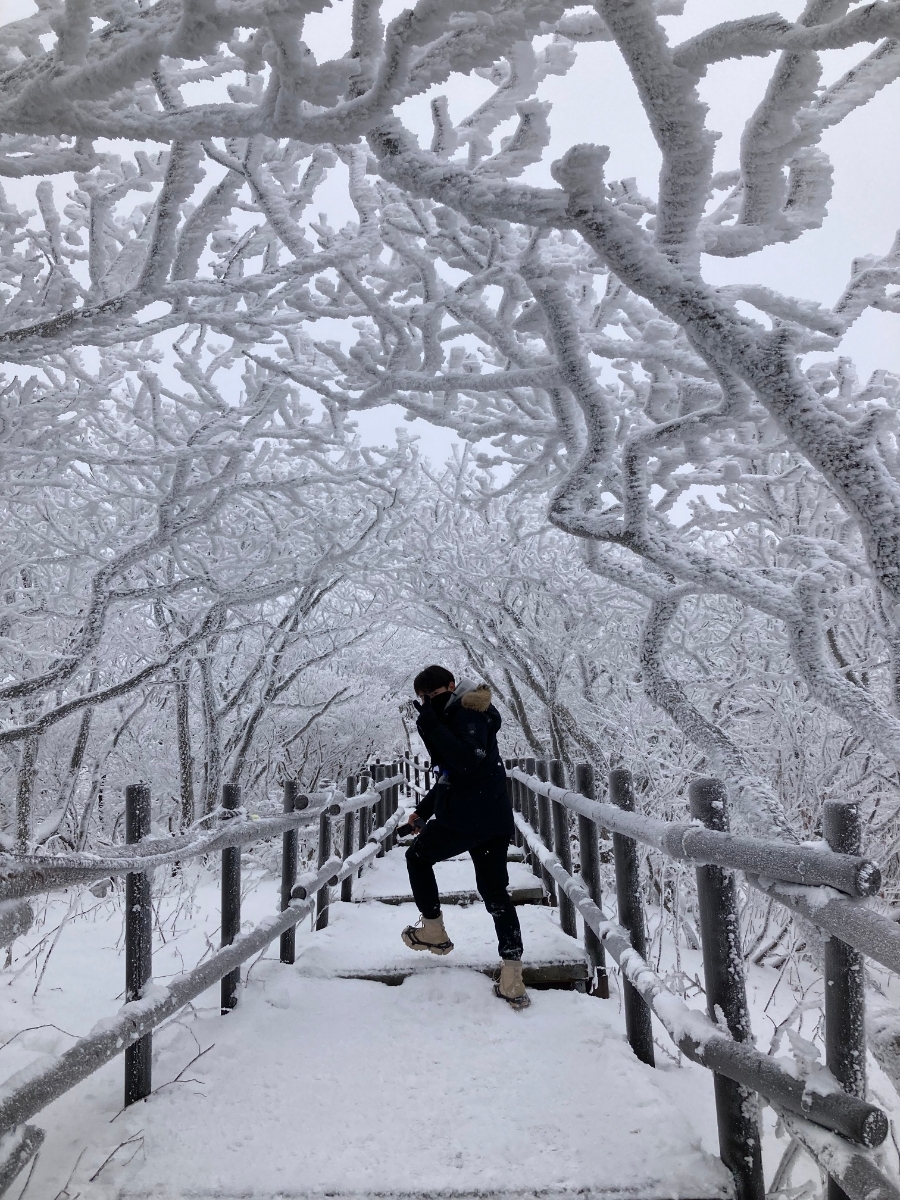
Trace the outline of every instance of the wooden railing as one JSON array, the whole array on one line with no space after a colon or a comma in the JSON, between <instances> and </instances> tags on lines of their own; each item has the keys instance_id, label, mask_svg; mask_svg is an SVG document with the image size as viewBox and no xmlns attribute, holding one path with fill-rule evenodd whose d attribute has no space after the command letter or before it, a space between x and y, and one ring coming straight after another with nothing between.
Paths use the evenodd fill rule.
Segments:
<instances>
[{"instance_id":1,"label":"wooden railing","mask_svg":"<svg viewBox=\"0 0 900 1200\"><path fill-rule=\"evenodd\" d=\"M821 849L733 835L728 830L727 791L717 779L696 780L688 788L692 822L670 823L636 813L631 773L617 769L608 776L609 804L596 801L593 769L579 765L573 791L566 788L562 763L525 759L506 762L518 839L559 910L561 928L576 936L576 911L583 919L586 952L594 973L595 995L608 996L605 956L608 951L621 970L627 1037L637 1057L653 1066L652 1012L683 1055L713 1071L721 1157L734 1176L737 1200L764 1200L757 1097L763 1097L778 1113L790 1133L814 1156L830 1177L831 1200L845 1193L852 1200L900 1200L900 1192L884 1174L872 1150L883 1142L890 1128L885 1113L865 1100L863 956L900 971L900 927L865 905L864 899L877 893L881 881L878 866L860 854L859 814L856 805L825 802L825 836L829 846ZM762 1054L753 1044L745 991L734 871L741 871L749 884L816 925L828 935L825 950L825 1063L834 1076L834 1088L810 1087L790 1063ZM707 1014L691 1008L667 986L646 960L646 937L637 842L696 867ZM612 834L617 900L617 921L603 913L598 838L600 829ZM576 878L571 861L571 815L576 816L581 867Z\"/></svg>"},{"instance_id":2,"label":"wooden railing","mask_svg":"<svg viewBox=\"0 0 900 1200\"><path fill-rule=\"evenodd\" d=\"M562 929L575 938L580 915L594 995L608 997L607 952L621 968L627 1037L636 1055L651 1067L655 1061L651 1012L684 1055L714 1072L721 1155L734 1177L737 1200L764 1200L756 1097L763 1097L830 1176L834 1193L856 1200L900 1200L872 1152L889 1132L886 1115L865 1099L865 1051L863 1029L863 955L900 972L900 926L864 905L880 886L879 868L859 853L859 812L852 804L825 805L825 835L830 847L821 849L733 835L728 830L726 791L717 780L696 780L689 788L692 822L666 822L636 813L630 773L610 772L607 804L597 801L592 767L577 767L574 790L567 789L562 763L522 759L506 763L518 841L558 911ZM226 784L215 828L170 838L149 838L150 794L143 783L126 788L126 844L98 855L0 857L0 925L28 928L23 912L32 896L113 876L126 875L126 1005L55 1059L26 1068L0 1085L0 1195L33 1156L45 1135L28 1122L42 1109L124 1051L126 1105L149 1094L151 1031L219 980L223 1013L235 1007L240 965L279 937L281 962L293 963L295 926L314 911L318 930L328 925L330 888L341 887L341 900L351 900L353 881L367 862L391 848L400 819L400 790L413 802L428 791L428 765L407 754L401 763L376 764L347 780L343 792L302 794L294 783L285 784L282 815L251 820L241 809L239 789ZM808 1087L791 1065L757 1051L750 1032L740 948L735 870L751 885L827 933L825 960L825 1061L835 1077L834 1089ZM221 948L204 962L160 988L152 985L150 877L154 868L217 852L222 854ZM638 842L696 867L708 1015L689 1007L648 964ZM282 835L281 912L240 933L240 847ZM598 831L612 834L617 898L617 921L603 913ZM297 878L299 832L319 825L316 868ZM571 850L573 816L576 820L581 872L574 874ZM336 833L342 852L333 853Z\"/></svg>"},{"instance_id":3,"label":"wooden railing","mask_svg":"<svg viewBox=\"0 0 900 1200\"><path fill-rule=\"evenodd\" d=\"M367 862L390 846L402 815L398 809L399 789L406 782L395 766L375 765L371 771L348 779L344 800L329 792L302 794L295 783L285 783L282 816L252 819L242 812L239 788L225 784L216 829L168 838L150 838L150 790L144 783L126 787L126 844L101 855L4 855L0 861L0 905L15 905L25 929L31 922L20 915L28 897L114 876L126 875L125 948L126 1002L118 1012L50 1061L42 1060L9 1077L0 1087L0 1196L39 1149L45 1132L27 1123L41 1110L120 1054L125 1054L125 1105L146 1097L151 1091L151 1031L220 980L222 1013L235 1008L240 966L279 937L281 962L293 963L295 926L317 907L317 928L328 923L328 889L343 884L342 898L350 898L353 879ZM221 949L197 967L173 978L165 987L152 985L151 871L219 851L222 857ZM240 847L282 834L281 911L241 934L241 862ZM299 830L319 826L317 869L297 878ZM344 821L343 855L332 854L333 821ZM355 825L358 829L358 847L352 848Z\"/></svg>"}]
</instances>

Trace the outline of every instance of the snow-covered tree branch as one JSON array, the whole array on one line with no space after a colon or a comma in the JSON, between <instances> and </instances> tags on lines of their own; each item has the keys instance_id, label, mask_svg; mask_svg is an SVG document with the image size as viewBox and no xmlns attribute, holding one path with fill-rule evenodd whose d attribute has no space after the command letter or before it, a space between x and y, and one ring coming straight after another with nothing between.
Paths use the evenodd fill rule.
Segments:
<instances>
[{"instance_id":1,"label":"snow-covered tree branch","mask_svg":"<svg viewBox=\"0 0 900 1200\"><path fill-rule=\"evenodd\" d=\"M247 355L260 393L293 385L343 438L353 414L391 403L476 445L480 495L544 495L550 521L585 545L588 569L639 597L647 616L641 654L648 696L732 778L749 821L781 823L761 779L742 775L748 751L695 703L674 673L676 606L716 597L781 630L794 671L813 701L840 719L894 771L900 763L897 684L900 517L896 376L880 370L861 383L840 351L841 338L868 308L896 311L900 247L847 246L847 286L829 305L758 282L710 283L707 256L734 260L801 237L824 222L834 182L822 138L898 78L900 4L811 0L796 17L752 14L681 35L682 5L668 0L600 0L592 7L551 0L471 6L427 0L385 22L371 0L356 0L344 36L320 63L306 40L317 5L291 14L260 8L135 7L51 4L1 32L8 68L0 86L0 172L19 182L42 175L29 211L20 182L3 208L6 240L2 351L13 364L71 359L79 345L127 356L163 339L189 374L188 329L223 341L222 356ZM615 115L596 112L597 144L576 144L548 165L553 113L541 92L592 41L613 46L630 73L662 163L657 182L608 178L605 133ZM772 64L764 94L747 111L737 159L720 165L701 87L706 73L751 55ZM36 695L42 678L71 678L98 638L98 615L115 602L100 573L83 628L62 657L5 686ZM466 116L437 90L468 73L489 90ZM340 218L306 216L318 188L346 183ZM172 520L201 520L227 488L207 483ZM857 56L835 79L827 77L824 56L837 49ZM326 450L302 443L324 477L332 469ZM426 149L415 123L426 105L433 133ZM154 588L188 588L182 570ZM147 539L175 537L163 521Z\"/></svg>"}]
</instances>

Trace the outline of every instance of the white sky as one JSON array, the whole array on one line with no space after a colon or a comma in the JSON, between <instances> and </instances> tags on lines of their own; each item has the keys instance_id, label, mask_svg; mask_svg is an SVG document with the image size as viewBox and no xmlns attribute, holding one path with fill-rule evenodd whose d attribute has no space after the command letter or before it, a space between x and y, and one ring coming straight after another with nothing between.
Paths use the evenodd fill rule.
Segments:
<instances>
[{"instance_id":1,"label":"white sky","mask_svg":"<svg viewBox=\"0 0 900 1200\"><path fill-rule=\"evenodd\" d=\"M821 144L834 165L834 193L824 225L791 244L772 247L742 259L705 258L704 273L711 283L758 282L783 292L832 305L847 282L851 259L860 255L886 252L900 223L900 89L897 82L825 135ZM551 101L552 143L544 161L525 176L532 182L550 183L549 164L575 142L609 144L608 178L636 177L641 190L653 195L660 160L627 70L614 47L603 43L579 46L576 66L564 77L551 77L541 86L540 97ZM774 56L714 66L702 85L702 97L710 106L709 127L722 132L717 151L717 170L736 167L740 131L761 97L776 60ZM900 372L900 321L897 316L868 310L845 337L841 352L855 359L862 378L879 366ZM464 116L492 90L478 77L454 77L449 84L403 105L402 116L427 145L431 132L428 105L432 94L447 93L454 118ZM773 9L772 0L688 0L684 17L666 19L672 41L680 41L712 23ZM305 37L319 59L337 56L346 50L350 8L348 0L337 0L331 9L307 18ZM361 433L376 440L392 439L393 428L401 421L401 410L392 407L361 415ZM311 209L331 211L339 222L347 208L337 174L318 193ZM823 55L826 83L831 82L868 51L866 47ZM411 430L421 435L423 451L441 459L451 435L416 421ZM35 11L31 0L0 0L0 24ZM795 19L803 6L795 0L780 4L782 15ZM383 11L387 19L406 6L395 0L388 0Z\"/></svg>"}]
</instances>

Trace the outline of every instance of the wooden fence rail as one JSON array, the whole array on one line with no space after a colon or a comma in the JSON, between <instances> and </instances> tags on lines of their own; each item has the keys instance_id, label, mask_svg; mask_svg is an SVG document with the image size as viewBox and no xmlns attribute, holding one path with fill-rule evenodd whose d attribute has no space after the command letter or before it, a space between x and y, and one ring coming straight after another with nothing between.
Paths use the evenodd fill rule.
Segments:
<instances>
[{"instance_id":1,"label":"wooden fence rail","mask_svg":"<svg viewBox=\"0 0 900 1200\"><path fill-rule=\"evenodd\" d=\"M798 885L829 886L850 896L867 897L877 894L881 886L881 872L876 863L860 855L837 853L831 850L735 835L690 823L668 822L595 800L545 781L518 767L507 768L509 776L522 782L534 793L559 803L570 811L584 815L599 826L634 839L678 860L739 870Z\"/></svg>"},{"instance_id":2,"label":"wooden fence rail","mask_svg":"<svg viewBox=\"0 0 900 1200\"><path fill-rule=\"evenodd\" d=\"M145 838L140 844L109 848L103 855L85 853L61 855L0 855L0 901L24 898L140 871L147 871L232 847L245 845L315 823L323 807L339 808L331 792L319 795L317 805L308 807L310 796L297 797L296 810L282 816L257 819L236 818L214 830L205 833L163 838Z\"/></svg>"},{"instance_id":3,"label":"wooden fence rail","mask_svg":"<svg viewBox=\"0 0 900 1200\"><path fill-rule=\"evenodd\" d=\"M240 966L278 938L284 962L285 936L313 911L321 894L356 872L379 853L403 819L397 803L403 778L396 770L373 786L365 775L362 795L337 801L331 793L318 797L326 801L317 808L294 813L293 805L304 800L292 783L285 786L284 817L250 821L239 818L240 795L235 785L225 785L221 817L226 823L222 830L199 839L153 839L153 852L141 855L152 839L139 840L149 829L150 797L146 784L133 785L126 789L126 835L129 845L126 852L102 858L102 869L87 865L92 856L81 855L75 868L45 859L36 865L32 856L21 866L4 858L2 880L18 896L21 887L34 890L40 877L48 881L47 891L116 874L126 874L126 1002L114 1017L99 1022L92 1031L58 1056L38 1061L9 1077L0 1087L0 1196L39 1150L44 1131L26 1123L39 1112L120 1054L126 1054L125 1106L151 1093L151 1032L215 983L222 982L222 1012L235 1006ZM223 855L221 948L207 960L161 987L151 983L150 874L155 867L221 849ZM245 933L240 932L240 846L266 839L282 833L281 911ZM376 808L389 809L382 824L367 834L358 851L342 859L329 853L316 869L296 880L298 827L344 814L345 819ZM179 847L161 854L156 847L162 842ZM293 956L293 937L288 945Z\"/></svg>"},{"instance_id":4,"label":"wooden fence rail","mask_svg":"<svg viewBox=\"0 0 900 1200\"><path fill-rule=\"evenodd\" d=\"M172 837L144 838L139 844L111 847L102 855L87 853L59 855L26 855L0 854L0 907L5 902L65 889L75 885L84 885L109 877L119 877L137 871L146 872L232 847L239 847L315 824L323 811L335 816L343 810L333 791L295 795L292 809L281 816L257 818L234 818L216 829L202 834L194 833ZM398 774L369 787L380 794L386 788L399 787L404 779ZM357 799L365 805L365 797L361 795Z\"/></svg>"},{"instance_id":5,"label":"wooden fence rail","mask_svg":"<svg viewBox=\"0 0 900 1200\"><path fill-rule=\"evenodd\" d=\"M858 813L851 805L828 805L823 849L732 835L728 830L726 791L718 780L697 780L689 790L693 823L663 821L637 813L630 773L614 770L609 778L609 804L595 800L593 769L583 764L576 772L577 792L566 788L562 763L529 759L506 763L517 841L560 912L561 928L574 937L580 915L596 996L608 996L605 956L610 954L622 972L627 1035L638 1058L653 1066L652 1012L683 1055L714 1072L721 1155L735 1181L736 1200L764 1200L756 1104L761 1096L779 1113L788 1129L829 1174L830 1200L900 1200L873 1153L889 1133L886 1115L866 1100L862 973L865 955L900 972L900 927L861 902L881 886L878 866L860 854ZM282 962L294 962L294 930L301 919L315 912L317 929L327 925L332 887L347 901L362 867L391 847L401 820L400 789L411 804L428 791L428 765L408 754L401 763L374 762L342 790L303 795L292 782L285 786L282 815L250 820L241 808L239 789L226 784L216 829L172 838L149 838L149 789L137 784L126 790L126 844L100 855L0 856L0 916L18 928L29 896L113 876L126 875L126 1004L61 1055L29 1066L0 1085L0 1196L37 1151L44 1134L28 1120L117 1055L126 1053L126 1105L150 1093L151 1032L190 1001L221 980L223 1013L236 1004L240 965L278 938ZM750 884L826 932L825 1062L835 1075L834 1090L811 1090L790 1065L758 1051L750 1038L733 872L741 871ZM216 852L222 855L222 945L209 959L158 988L151 983L150 882L154 868ZM643 898L637 843L696 866L708 1014L690 1008L646 962ZM241 934L240 846L281 835L280 912ZM618 920L603 912L598 840L601 830L613 834ZM316 867L298 876L298 836L301 828L318 828ZM572 866L573 817L577 817L580 878ZM335 855L335 821L342 822Z\"/></svg>"},{"instance_id":6,"label":"wooden fence rail","mask_svg":"<svg viewBox=\"0 0 900 1200\"><path fill-rule=\"evenodd\" d=\"M507 761L507 778L518 838L535 867L583 919L588 962L601 964L598 949L609 953L622 970L627 1035L637 1057L653 1065L651 1012L657 1017L681 1053L714 1072L721 1157L733 1174L737 1200L765 1200L756 1097L761 1096L781 1115L797 1140L814 1156L829 1176L830 1200L900 1200L900 1192L883 1173L872 1151L886 1139L890 1124L882 1111L865 1100L862 957L866 954L894 970L900 970L900 928L860 902L881 886L878 867L860 854L856 808L842 804L826 814L827 847L820 849L733 835L728 832L727 792L718 780L695 780L688 791L695 824L667 822L635 813L631 774L619 769L609 775L610 804L562 787L562 765L527 760ZM733 873L742 870L750 884L799 913L830 935L826 950L825 1061L836 1077L833 1091L812 1091L792 1066L755 1049L750 1035ZM708 1015L689 1007L651 968L645 958L642 889L638 874L637 842L696 866ZM613 833L619 920L611 921L602 910L596 853L599 830ZM575 878L569 857L570 813L577 814L582 878ZM585 792L593 792L593 771L582 765L576 775Z\"/></svg>"}]
</instances>

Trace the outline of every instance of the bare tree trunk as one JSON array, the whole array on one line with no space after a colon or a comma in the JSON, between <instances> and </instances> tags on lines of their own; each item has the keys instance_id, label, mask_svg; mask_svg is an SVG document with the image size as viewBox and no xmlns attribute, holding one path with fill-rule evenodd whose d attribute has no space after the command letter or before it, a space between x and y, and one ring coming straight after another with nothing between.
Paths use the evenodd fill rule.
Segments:
<instances>
[{"instance_id":1,"label":"bare tree trunk","mask_svg":"<svg viewBox=\"0 0 900 1200\"><path fill-rule=\"evenodd\" d=\"M181 812L180 821L182 829L188 828L195 821L195 804L193 775L194 765L191 740L189 699L190 685L190 661L182 667L176 668L174 675L175 681L176 725L180 783Z\"/></svg>"},{"instance_id":2,"label":"bare tree trunk","mask_svg":"<svg viewBox=\"0 0 900 1200\"><path fill-rule=\"evenodd\" d=\"M67 771L59 786L55 808L56 818L55 830L44 834L41 841L45 841L62 827L72 809L89 739L94 711L94 706L85 709L80 720ZM80 823L74 818L72 844L76 845L80 835ZM97 672L93 671L87 688L91 692L96 686Z\"/></svg>"},{"instance_id":3,"label":"bare tree trunk","mask_svg":"<svg viewBox=\"0 0 900 1200\"><path fill-rule=\"evenodd\" d=\"M791 841L797 841L796 831L791 827L777 797L768 784L752 771L740 749L719 725L705 717L689 698L681 684L668 673L663 660L665 636L678 612L680 598L671 597L651 601L641 635L640 661L644 691L651 703L662 709L691 742L706 754L714 770L722 773L736 802L735 808L754 831L765 836L784 837Z\"/></svg>"},{"instance_id":4,"label":"bare tree trunk","mask_svg":"<svg viewBox=\"0 0 900 1200\"><path fill-rule=\"evenodd\" d=\"M116 732L99 752L94 764L89 794L77 824L75 847L80 852L87 844L92 812L96 801L98 820L102 830L104 811L103 789L106 781L105 765L108 759L131 724L140 714L150 701L150 697L148 693L140 701L122 720Z\"/></svg>"},{"instance_id":5,"label":"bare tree trunk","mask_svg":"<svg viewBox=\"0 0 900 1200\"><path fill-rule=\"evenodd\" d=\"M205 655L198 659L201 682L202 704L204 719L206 759L204 781L203 813L206 817L216 809L222 781L221 720L216 700L210 656L213 648L207 644Z\"/></svg>"},{"instance_id":6,"label":"bare tree trunk","mask_svg":"<svg viewBox=\"0 0 900 1200\"><path fill-rule=\"evenodd\" d=\"M566 743L555 708L555 704L551 703L547 710L553 757L564 762L568 770L572 770L572 763L566 747Z\"/></svg>"},{"instance_id":7,"label":"bare tree trunk","mask_svg":"<svg viewBox=\"0 0 900 1200\"><path fill-rule=\"evenodd\" d=\"M94 709L91 707L86 709L82 716L69 764L69 782L73 781L79 772L83 764L91 726Z\"/></svg>"},{"instance_id":8,"label":"bare tree trunk","mask_svg":"<svg viewBox=\"0 0 900 1200\"><path fill-rule=\"evenodd\" d=\"M24 740L17 776L16 813L16 848L19 853L26 853L31 835L34 785L36 774L36 764L40 740L38 736L31 736Z\"/></svg>"},{"instance_id":9,"label":"bare tree trunk","mask_svg":"<svg viewBox=\"0 0 900 1200\"><path fill-rule=\"evenodd\" d=\"M507 682L508 694L508 703L524 735L529 746L538 757L543 757L543 747L533 728L523 699L509 670L504 668L504 676Z\"/></svg>"}]
</instances>

